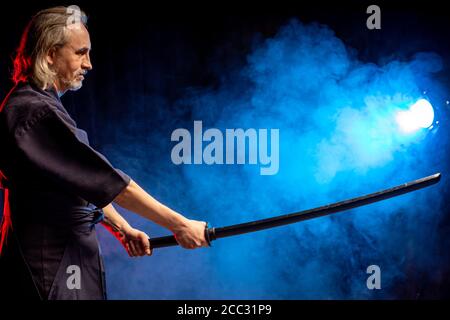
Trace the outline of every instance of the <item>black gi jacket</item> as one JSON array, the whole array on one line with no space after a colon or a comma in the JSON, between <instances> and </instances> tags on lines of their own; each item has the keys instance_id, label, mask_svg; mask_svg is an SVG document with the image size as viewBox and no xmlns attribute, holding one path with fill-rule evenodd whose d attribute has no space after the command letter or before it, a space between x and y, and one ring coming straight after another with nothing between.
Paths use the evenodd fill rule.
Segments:
<instances>
[{"instance_id":1,"label":"black gi jacket","mask_svg":"<svg viewBox=\"0 0 450 320\"><path fill-rule=\"evenodd\" d=\"M130 178L122 172L114 168L105 157L90 147L86 132L79 129L62 104L55 89L43 90L30 83L19 83L6 98L0 109L0 170L3 177L3 184L9 196L5 201L5 216L9 213L12 221L0 258L0 297L37 297L43 299L105 299L104 273L94 226L103 217L100 209L106 206L128 185ZM73 285L73 266L78 267L81 278L81 288Z\"/></svg>"}]
</instances>

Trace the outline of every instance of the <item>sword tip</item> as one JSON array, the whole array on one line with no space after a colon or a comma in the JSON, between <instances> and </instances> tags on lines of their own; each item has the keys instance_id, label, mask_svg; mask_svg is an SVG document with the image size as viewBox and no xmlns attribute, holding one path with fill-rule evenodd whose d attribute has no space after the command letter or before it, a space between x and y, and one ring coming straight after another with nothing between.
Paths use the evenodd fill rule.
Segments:
<instances>
[{"instance_id":1,"label":"sword tip","mask_svg":"<svg viewBox=\"0 0 450 320\"><path fill-rule=\"evenodd\" d=\"M439 172L437 173L436 173L431 176L432 178L437 180L438 181L439 181L441 177L441 173Z\"/></svg>"}]
</instances>

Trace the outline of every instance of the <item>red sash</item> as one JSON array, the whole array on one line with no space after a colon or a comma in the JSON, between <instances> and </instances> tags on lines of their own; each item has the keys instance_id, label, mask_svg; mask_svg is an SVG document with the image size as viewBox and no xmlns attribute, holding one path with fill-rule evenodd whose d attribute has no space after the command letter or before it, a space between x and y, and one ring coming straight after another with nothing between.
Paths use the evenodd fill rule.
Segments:
<instances>
[{"instance_id":1,"label":"red sash","mask_svg":"<svg viewBox=\"0 0 450 320\"><path fill-rule=\"evenodd\" d=\"M3 217L1 222L0 233L0 255L2 254L2 250L7 238L8 232L11 227L12 230L11 216L9 202L9 190L6 185L6 178L0 170L0 189L4 189L4 198L3 213Z\"/></svg>"}]
</instances>

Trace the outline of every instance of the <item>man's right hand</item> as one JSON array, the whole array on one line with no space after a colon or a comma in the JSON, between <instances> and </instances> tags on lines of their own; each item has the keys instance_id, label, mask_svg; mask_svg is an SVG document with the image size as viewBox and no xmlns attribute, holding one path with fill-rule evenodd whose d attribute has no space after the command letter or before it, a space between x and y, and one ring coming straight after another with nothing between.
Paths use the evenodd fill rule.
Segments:
<instances>
[{"instance_id":1,"label":"man's right hand","mask_svg":"<svg viewBox=\"0 0 450 320\"><path fill-rule=\"evenodd\" d=\"M179 245L186 249L193 249L203 247L208 247L209 245L205 238L206 222L200 221L195 220L185 219L182 224L172 231Z\"/></svg>"},{"instance_id":2,"label":"man's right hand","mask_svg":"<svg viewBox=\"0 0 450 320\"><path fill-rule=\"evenodd\" d=\"M117 204L126 209L134 212L156 223L172 232L180 246L187 249L192 249L210 246L205 238L206 223L201 221L192 220L188 219L182 215L166 206L155 199L131 179L128 185L114 200Z\"/></svg>"}]
</instances>

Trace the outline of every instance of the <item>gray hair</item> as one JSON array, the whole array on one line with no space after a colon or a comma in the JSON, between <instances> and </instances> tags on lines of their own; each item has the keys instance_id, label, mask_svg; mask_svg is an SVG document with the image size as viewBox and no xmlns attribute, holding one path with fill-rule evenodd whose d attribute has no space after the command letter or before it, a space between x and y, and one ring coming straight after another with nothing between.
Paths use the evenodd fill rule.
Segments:
<instances>
[{"instance_id":1,"label":"gray hair","mask_svg":"<svg viewBox=\"0 0 450 320\"><path fill-rule=\"evenodd\" d=\"M64 46L67 42L68 38L68 29L77 23L81 23L87 27L87 15L76 6L63 7L59 6L43 10L34 15L24 31L14 60L14 67L12 79L16 84L21 81L32 81L41 88L45 89L54 82L56 75L49 66L46 57L50 50L56 48Z\"/></svg>"}]
</instances>

